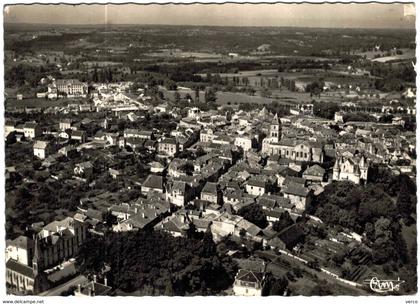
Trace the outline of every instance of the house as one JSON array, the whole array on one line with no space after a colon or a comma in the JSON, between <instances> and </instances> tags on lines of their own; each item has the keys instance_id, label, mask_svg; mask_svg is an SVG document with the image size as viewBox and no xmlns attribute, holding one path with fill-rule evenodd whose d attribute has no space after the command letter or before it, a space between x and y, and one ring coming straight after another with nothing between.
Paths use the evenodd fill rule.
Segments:
<instances>
[{"instance_id":1,"label":"house","mask_svg":"<svg viewBox=\"0 0 420 304\"><path fill-rule=\"evenodd\" d=\"M5 122L5 126L4 131L5 139L10 133L15 132L15 128L17 124L16 123L15 121L11 121L9 120Z\"/></svg>"},{"instance_id":2,"label":"house","mask_svg":"<svg viewBox=\"0 0 420 304\"><path fill-rule=\"evenodd\" d=\"M263 180L255 178L251 178L251 179L247 181L246 185L246 189L247 193L248 193L255 196L259 196L265 194L267 189L267 183Z\"/></svg>"},{"instance_id":3,"label":"house","mask_svg":"<svg viewBox=\"0 0 420 304\"><path fill-rule=\"evenodd\" d=\"M38 124L34 122L28 122L24 124L23 129L25 138L32 139L38 137L42 135L42 130Z\"/></svg>"},{"instance_id":4,"label":"house","mask_svg":"<svg viewBox=\"0 0 420 304\"><path fill-rule=\"evenodd\" d=\"M67 130L72 128L72 121L69 119L64 119L59 122L59 129L63 131Z\"/></svg>"},{"instance_id":5,"label":"house","mask_svg":"<svg viewBox=\"0 0 420 304\"><path fill-rule=\"evenodd\" d=\"M165 170L165 166L163 165L159 162L154 161L154 162L149 163L150 167L151 174L152 173L161 173Z\"/></svg>"},{"instance_id":6,"label":"house","mask_svg":"<svg viewBox=\"0 0 420 304\"><path fill-rule=\"evenodd\" d=\"M85 143L87 140L87 136L86 131L80 130L76 130L71 133L71 139L74 140L75 140L81 143Z\"/></svg>"},{"instance_id":7,"label":"house","mask_svg":"<svg viewBox=\"0 0 420 304\"><path fill-rule=\"evenodd\" d=\"M88 282L82 286L81 284L77 284L77 288L74 292L74 296L87 296L89 297L94 296L105 296L110 295L110 292L112 288L108 285L107 279L108 278L104 277L103 283L98 283L96 275L93 275L93 280Z\"/></svg>"},{"instance_id":8,"label":"house","mask_svg":"<svg viewBox=\"0 0 420 304\"><path fill-rule=\"evenodd\" d=\"M62 261L73 257L77 254L80 247L87 238L87 226L85 222L81 222L72 217L68 217L60 221L54 221L43 227L41 231L37 235L35 240L34 259L36 259L37 267L40 269L46 269L56 265ZM35 251L38 251L38 257L35 257L36 255Z\"/></svg>"},{"instance_id":9,"label":"house","mask_svg":"<svg viewBox=\"0 0 420 304\"><path fill-rule=\"evenodd\" d=\"M45 159L51 152L52 148L51 149L51 145L48 141L44 141L38 140L34 143L33 147L34 155L35 156L41 159Z\"/></svg>"},{"instance_id":10,"label":"house","mask_svg":"<svg viewBox=\"0 0 420 304\"><path fill-rule=\"evenodd\" d=\"M154 111L157 113L165 113L167 112L169 107L167 103L164 103L154 107Z\"/></svg>"},{"instance_id":11,"label":"house","mask_svg":"<svg viewBox=\"0 0 420 304\"><path fill-rule=\"evenodd\" d=\"M92 176L93 172L93 166L92 162L88 161L86 162L85 162L77 164L76 165L74 169L74 173L77 175L85 177L89 177Z\"/></svg>"},{"instance_id":12,"label":"house","mask_svg":"<svg viewBox=\"0 0 420 304\"><path fill-rule=\"evenodd\" d=\"M235 296L262 296L262 291L264 284L265 274L262 272L257 272L243 269L239 269L235 277L235 280L233 284L233 292Z\"/></svg>"},{"instance_id":13,"label":"house","mask_svg":"<svg viewBox=\"0 0 420 304\"><path fill-rule=\"evenodd\" d=\"M161 193L165 192L164 191L163 180L162 176L155 175L149 174L144 183L142 184L141 189L142 193L145 194L149 193L151 191L155 191Z\"/></svg>"},{"instance_id":14,"label":"house","mask_svg":"<svg viewBox=\"0 0 420 304\"><path fill-rule=\"evenodd\" d=\"M34 243L33 239L31 239L25 236L20 236L15 239L6 241L6 260L12 259L17 262L24 265L28 266L32 266L32 260L34 248Z\"/></svg>"},{"instance_id":15,"label":"house","mask_svg":"<svg viewBox=\"0 0 420 304\"><path fill-rule=\"evenodd\" d=\"M58 153L63 155L69 158L73 158L77 156L78 154L78 152L75 146L65 146L58 150Z\"/></svg>"},{"instance_id":16,"label":"house","mask_svg":"<svg viewBox=\"0 0 420 304\"><path fill-rule=\"evenodd\" d=\"M36 274L33 268L26 265L20 263L12 259L8 259L6 263L6 284L8 284L12 290L20 294L37 294L36 290L35 285Z\"/></svg>"},{"instance_id":17,"label":"house","mask_svg":"<svg viewBox=\"0 0 420 304\"><path fill-rule=\"evenodd\" d=\"M206 201L217 204L221 204L221 192L220 192L218 184L213 182L206 182L206 183L201 192L201 200Z\"/></svg>"},{"instance_id":18,"label":"house","mask_svg":"<svg viewBox=\"0 0 420 304\"><path fill-rule=\"evenodd\" d=\"M364 155L361 156L351 155L347 153L337 157L333 169L333 180L342 181L347 180L351 181L356 184L360 184L363 181L367 181L368 175L369 163Z\"/></svg>"},{"instance_id":19,"label":"house","mask_svg":"<svg viewBox=\"0 0 420 304\"><path fill-rule=\"evenodd\" d=\"M132 129L125 129L124 132L124 138L138 138L142 139L149 140L153 139L153 131L140 130Z\"/></svg>"},{"instance_id":20,"label":"house","mask_svg":"<svg viewBox=\"0 0 420 304\"><path fill-rule=\"evenodd\" d=\"M217 136L216 134L215 136L213 129L209 128L206 129L201 131L200 134L200 141L203 142L212 142Z\"/></svg>"},{"instance_id":21,"label":"house","mask_svg":"<svg viewBox=\"0 0 420 304\"><path fill-rule=\"evenodd\" d=\"M173 157L174 156L178 153L178 144L174 138L166 138L164 139L158 143L158 152L159 154Z\"/></svg>"},{"instance_id":22,"label":"house","mask_svg":"<svg viewBox=\"0 0 420 304\"><path fill-rule=\"evenodd\" d=\"M180 181L174 181L174 182L170 188L167 192L166 196L168 201L174 205L182 207L183 206L193 198L193 192L191 188L186 182Z\"/></svg>"},{"instance_id":23,"label":"house","mask_svg":"<svg viewBox=\"0 0 420 304\"><path fill-rule=\"evenodd\" d=\"M72 133L71 129L67 129L67 130L59 132L58 135L59 138L62 139L69 140L71 137L71 133Z\"/></svg>"},{"instance_id":24,"label":"house","mask_svg":"<svg viewBox=\"0 0 420 304\"><path fill-rule=\"evenodd\" d=\"M188 220L186 215L177 213L171 216L172 217L167 218L160 223L155 226L155 229L164 231L170 234L174 237L183 237L188 229L190 221Z\"/></svg>"},{"instance_id":25,"label":"house","mask_svg":"<svg viewBox=\"0 0 420 304\"><path fill-rule=\"evenodd\" d=\"M241 135L236 137L234 143L236 146L241 147L244 151L248 151L255 147L257 142L255 137L245 135Z\"/></svg>"},{"instance_id":26,"label":"house","mask_svg":"<svg viewBox=\"0 0 420 304\"><path fill-rule=\"evenodd\" d=\"M337 123L344 123L344 119L345 113L343 112L335 112L334 117L334 121Z\"/></svg>"},{"instance_id":27,"label":"house","mask_svg":"<svg viewBox=\"0 0 420 304\"><path fill-rule=\"evenodd\" d=\"M295 206L298 210L302 211L306 210L307 205L309 204L311 199L310 190L300 184L295 183L291 182L284 186L281 191L286 198L290 199L291 204Z\"/></svg>"},{"instance_id":28,"label":"house","mask_svg":"<svg viewBox=\"0 0 420 304\"><path fill-rule=\"evenodd\" d=\"M291 250L300 242L304 239L305 233L302 227L298 224L294 224L281 230L278 234L271 237L265 241L265 245L269 246L273 249L279 249L284 250L286 249Z\"/></svg>"},{"instance_id":29,"label":"house","mask_svg":"<svg viewBox=\"0 0 420 304\"><path fill-rule=\"evenodd\" d=\"M325 174L325 169L320 166L317 164L307 168L303 173L302 177L310 182L321 182L324 180Z\"/></svg>"},{"instance_id":30,"label":"house","mask_svg":"<svg viewBox=\"0 0 420 304\"><path fill-rule=\"evenodd\" d=\"M54 91L54 88L58 93L60 95L64 95L68 97L86 97L88 92L88 84L85 82L80 82L79 80L75 79L57 79L57 80L51 83L48 87L49 87L49 91Z\"/></svg>"}]
</instances>

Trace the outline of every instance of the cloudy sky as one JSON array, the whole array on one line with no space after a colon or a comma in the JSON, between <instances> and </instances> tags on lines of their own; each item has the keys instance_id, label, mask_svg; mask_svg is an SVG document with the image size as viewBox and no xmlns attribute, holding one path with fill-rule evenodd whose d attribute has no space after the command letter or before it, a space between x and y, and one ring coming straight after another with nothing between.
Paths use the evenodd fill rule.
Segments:
<instances>
[{"instance_id":1,"label":"cloudy sky","mask_svg":"<svg viewBox=\"0 0 420 304\"><path fill-rule=\"evenodd\" d=\"M415 10L414 5L406 4L381 4L375 3L337 4L236 4L191 4L141 5L131 4L109 5L92 4L88 5L13 5L4 7L4 21L11 23L38 23L61 24L158 24L181 25L216 25L239 26L287 26L310 27L346 27L369 28L414 28L414 18Z\"/></svg>"}]
</instances>

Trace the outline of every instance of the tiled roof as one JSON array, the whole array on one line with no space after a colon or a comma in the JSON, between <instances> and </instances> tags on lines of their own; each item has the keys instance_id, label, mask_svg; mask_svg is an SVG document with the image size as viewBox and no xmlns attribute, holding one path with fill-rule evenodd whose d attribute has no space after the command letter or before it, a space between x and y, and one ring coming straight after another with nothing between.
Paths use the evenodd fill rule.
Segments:
<instances>
[{"instance_id":1,"label":"tiled roof","mask_svg":"<svg viewBox=\"0 0 420 304\"><path fill-rule=\"evenodd\" d=\"M6 263L6 269L8 269L23 275L23 276L28 277L32 279L34 279L35 275L34 277L33 269L27 266L17 262L12 259L9 259Z\"/></svg>"},{"instance_id":2,"label":"tiled roof","mask_svg":"<svg viewBox=\"0 0 420 304\"><path fill-rule=\"evenodd\" d=\"M149 175L145 181L142 186L144 187L156 189L163 189L163 179L161 176L153 175Z\"/></svg>"},{"instance_id":3,"label":"tiled roof","mask_svg":"<svg viewBox=\"0 0 420 304\"><path fill-rule=\"evenodd\" d=\"M206 183L202 191L202 193L208 193L216 195L217 193L217 183L210 182L206 182Z\"/></svg>"},{"instance_id":4,"label":"tiled roof","mask_svg":"<svg viewBox=\"0 0 420 304\"><path fill-rule=\"evenodd\" d=\"M293 195L298 196L304 197L308 195L309 191L309 190L301 185L294 183L290 183L282 189L283 192L289 194Z\"/></svg>"},{"instance_id":5,"label":"tiled roof","mask_svg":"<svg viewBox=\"0 0 420 304\"><path fill-rule=\"evenodd\" d=\"M240 269L236 277L236 280L244 281L245 282L261 284L264 274L261 272L255 272L247 270L241 269Z\"/></svg>"},{"instance_id":6,"label":"tiled roof","mask_svg":"<svg viewBox=\"0 0 420 304\"><path fill-rule=\"evenodd\" d=\"M316 164L306 169L303 174L305 175L322 176L320 177L324 176L325 172L325 169L324 169L320 166Z\"/></svg>"}]
</instances>

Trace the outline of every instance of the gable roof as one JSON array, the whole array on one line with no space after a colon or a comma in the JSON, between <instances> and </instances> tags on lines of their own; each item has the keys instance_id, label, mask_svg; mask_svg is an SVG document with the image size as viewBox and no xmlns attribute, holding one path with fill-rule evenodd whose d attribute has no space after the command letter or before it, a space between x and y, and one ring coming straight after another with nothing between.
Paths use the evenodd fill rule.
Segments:
<instances>
[{"instance_id":1,"label":"gable roof","mask_svg":"<svg viewBox=\"0 0 420 304\"><path fill-rule=\"evenodd\" d=\"M299 184L293 183L288 183L282 190L284 193L293 195L298 196L305 197L308 195L309 191L309 189L308 189L303 186Z\"/></svg>"},{"instance_id":2,"label":"gable roof","mask_svg":"<svg viewBox=\"0 0 420 304\"><path fill-rule=\"evenodd\" d=\"M248 270L242 269L240 269L236 277L236 280L239 280L245 282L261 284L264 276L265 275L261 272L256 272Z\"/></svg>"},{"instance_id":3,"label":"gable roof","mask_svg":"<svg viewBox=\"0 0 420 304\"><path fill-rule=\"evenodd\" d=\"M33 279L35 278L34 274L33 269L23 264L17 262L12 259L9 259L6 263L6 268L13 271L23 275L24 276Z\"/></svg>"},{"instance_id":4,"label":"gable roof","mask_svg":"<svg viewBox=\"0 0 420 304\"><path fill-rule=\"evenodd\" d=\"M163 180L162 176L154 175L149 175L146 179L142 186L144 187L156 189L163 189Z\"/></svg>"},{"instance_id":5,"label":"gable roof","mask_svg":"<svg viewBox=\"0 0 420 304\"><path fill-rule=\"evenodd\" d=\"M320 176L320 177L324 176L325 172L325 169L320 166L316 164L306 169L303 174L305 175Z\"/></svg>"},{"instance_id":6,"label":"gable roof","mask_svg":"<svg viewBox=\"0 0 420 304\"><path fill-rule=\"evenodd\" d=\"M304 232L300 226L298 225L300 224L295 224L285 228L281 231L280 230L279 234L276 236L285 243L286 247L293 246L304 236Z\"/></svg>"},{"instance_id":7,"label":"gable roof","mask_svg":"<svg viewBox=\"0 0 420 304\"><path fill-rule=\"evenodd\" d=\"M213 182L206 182L206 183L203 189L202 188L202 193L208 193L216 195L217 193L217 188L218 184Z\"/></svg>"}]
</instances>

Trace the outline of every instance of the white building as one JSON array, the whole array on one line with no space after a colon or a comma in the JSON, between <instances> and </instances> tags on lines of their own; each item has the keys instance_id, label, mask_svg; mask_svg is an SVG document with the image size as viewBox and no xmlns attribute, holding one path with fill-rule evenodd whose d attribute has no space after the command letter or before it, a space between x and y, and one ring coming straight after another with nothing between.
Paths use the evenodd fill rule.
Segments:
<instances>
[{"instance_id":1,"label":"white building","mask_svg":"<svg viewBox=\"0 0 420 304\"><path fill-rule=\"evenodd\" d=\"M262 296L262 291L265 275L261 272L256 272L248 270L240 269L237 274L233 286L233 291L235 296Z\"/></svg>"},{"instance_id":2,"label":"white building","mask_svg":"<svg viewBox=\"0 0 420 304\"><path fill-rule=\"evenodd\" d=\"M369 164L364 156L358 157L352 156L354 157L348 157L342 156L337 158L333 168L333 180L339 181L343 181L347 180L357 184L360 184L362 180L367 181L368 175Z\"/></svg>"}]
</instances>

